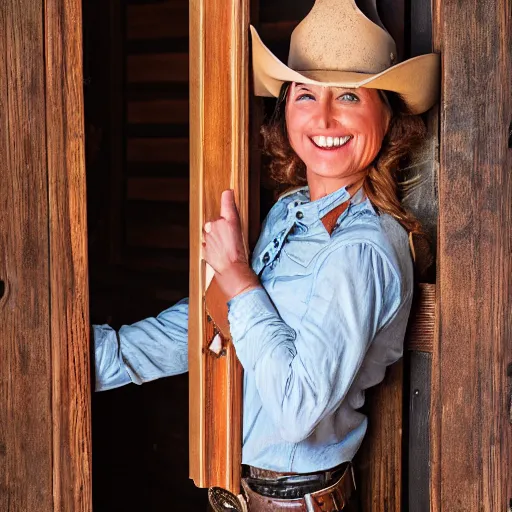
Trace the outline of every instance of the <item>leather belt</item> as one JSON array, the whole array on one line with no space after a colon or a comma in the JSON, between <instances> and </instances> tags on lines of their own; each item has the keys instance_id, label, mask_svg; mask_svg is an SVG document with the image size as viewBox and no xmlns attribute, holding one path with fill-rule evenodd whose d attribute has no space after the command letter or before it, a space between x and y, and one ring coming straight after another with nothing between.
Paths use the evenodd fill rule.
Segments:
<instances>
[{"instance_id":1,"label":"leather belt","mask_svg":"<svg viewBox=\"0 0 512 512\"><path fill-rule=\"evenodd\" d=\"M351 463L345 463L328 471L306 474L281 474L273 472L268 472L268 477L264 477L265 473L257 468L250 468L250 474L259 474L258 478L251 476L241 479L250 512L264 512L272 510L294 510L306 512L327 512L343 510L348 503L351 496L355 489L355 483Z\"/></svg>"}]
</instances>

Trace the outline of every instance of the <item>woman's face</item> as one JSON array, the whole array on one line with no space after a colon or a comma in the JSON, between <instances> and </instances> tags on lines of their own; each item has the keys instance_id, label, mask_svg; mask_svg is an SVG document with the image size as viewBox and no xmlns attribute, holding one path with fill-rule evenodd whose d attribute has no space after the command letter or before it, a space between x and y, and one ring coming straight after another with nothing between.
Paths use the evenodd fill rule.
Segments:
<instances>
[{"instance_id":1,"label":"woman's face","mask_svg":"<svg viewBox=\"0 0 512 512\"><path fill-rule=\"evenodd\" d=\"M352 180L347 178L359 179L377 155L389 125L391 113L376 89L359 88L355 89L309 85L292 83L288 93L286 105L286 123L289 140L292 147L306 165L308 182L327 179L337 181L343 186Z\"/></svg>"}]
</instances>

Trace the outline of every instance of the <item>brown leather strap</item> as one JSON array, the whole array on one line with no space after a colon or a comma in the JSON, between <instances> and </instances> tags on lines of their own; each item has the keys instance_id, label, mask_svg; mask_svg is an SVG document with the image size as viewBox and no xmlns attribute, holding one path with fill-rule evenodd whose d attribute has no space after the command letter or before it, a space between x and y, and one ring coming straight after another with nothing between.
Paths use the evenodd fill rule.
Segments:
<instances>
[{"instance_id":1,"label":"brown leather strap","mask_svg":"<svg viewBox=\"0 0 512 512\"><path fill-rule=\"evenodd\" d=\"M224 341L228 341L231 339L228 318L227 298L219 286L215 277L214 276L205 294L205 301L206 311L212 322L214 322L216 329L221 335Z\"/></svg>"}]
</instances>

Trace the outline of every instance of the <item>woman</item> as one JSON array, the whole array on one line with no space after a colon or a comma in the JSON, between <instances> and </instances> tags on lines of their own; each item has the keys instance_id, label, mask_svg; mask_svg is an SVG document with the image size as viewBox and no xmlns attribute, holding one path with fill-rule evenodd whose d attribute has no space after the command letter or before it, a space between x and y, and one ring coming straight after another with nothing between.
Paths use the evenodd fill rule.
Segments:
<instances>
[{"instance_id":1,"label":"woman","mask_svg":"<svg viewBox=\"0 0 512 512\"><path fill-rule=\"evenodd\" d=\"M244 395L243 462L248 468L243 484L250 510L343 510L353 489L348 466L365 434L368 419L357 410L364 404L364 390L382 380L386 366L400 358L412 297L413 271L407 235L421 230L417 221L402 208L397 197L395 172L402 159L421 140L425 129L416 115L433 105L437 92L438 56L426 55L394 66L395 44L382 27L373 4L366 6L366 17L352 0L318 0L310 14L293 32L288 68L274 57L253 30L253 60L256 94L278 96L275 114L263 130L265 146L272 159L272 173L279 182L301 186L280 197L267 216L249 265L231 190L222 195L221 218L204 226L204 258L216 271L216 279L228 298L230 329L237 355L245 370ZM156 317L120 329L119 336L107 326L95 326L97 389L107 389L131 382L142 382L187 371L187 301L183 301Z\"/></svg>"}]
</instances>

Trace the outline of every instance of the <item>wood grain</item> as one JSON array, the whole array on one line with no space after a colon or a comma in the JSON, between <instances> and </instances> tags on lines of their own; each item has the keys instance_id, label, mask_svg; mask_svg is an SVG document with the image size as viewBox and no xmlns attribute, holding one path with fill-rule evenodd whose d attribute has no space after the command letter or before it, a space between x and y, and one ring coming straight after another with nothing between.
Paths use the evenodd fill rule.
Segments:
<instances>
[{"instance_id":1,"label":"wood grain","mask_svg":"<svg viewBox=\"0 0 512 512\"><path fill-rule=\"evenodd\" d=\"M377 386L366 391L367 403L365 410L368 415L368 430L361 447L354 460L358 490L361 502L361 510L365 512L381 511L400 512L402 505L402 456L403 434L403 359L387 369L386 376L383 382Z\"/></svg>"},{"instance_id":2,"label":"wood grain","mask_svg":"<svg viewBox=\"0 0 512 512\"><path fill-rule=\"evenodd\" d=\"M248 208L248 114L247 78L248 64L248 1L192 0L190 4L190 76L191 126L190 149L191 181L191 242L189 333L190 417L190 476L199 487L220 486L238 494L240 482L241 443L242 372L231 343L226 348L226 355L219 357L210 354L208 348L211 325L206 322L203 297L205 290L203 263L201 259L201 241L203 222L218 217L221 192L229 187L235 189L244 231L247 238ZM227 29L219 31L219 26Z\"/></svg>"},{"instance_id":3,"label":"wood grain","mask_svg":"<svg viewBox=\"0 0 512 512\"><path fill-rule=\"evenodd\" d=\"M91 438L89 326L89 312L84 139L81 7L81 0L45 0L45 32L47 144L49 220L51 327L52 401L53 439L53 485L54 511L92 512Z\"/></svg>"},{"instance_id":4,"label":"wood grain","mask_svg":"<svg viewBox=\"0 0 512 512\"><path fill-rule=\"evenodd\" d=\"M512 118L512 98L510 92L512 77L512 31L510 14L512 7L510 0L469 1L465 2L436 2L434 14L434 41L443 54L439 184L438 297L436 340L433 357L432 396L432 510L453 512L474 510L505 511L512 497L511 434L507 408L507 366L512 360L511 290L512 153L507 146L509 125Z\"/></svg>"},{"instance_id":5,"label":"wood grain","mask_svg":"<svg viewBox=\"0 0 512 512\"><path fill-rule=\"evenodd\" d=\"M43 21L42 3L28 0L6 0L0 3L0 216L0 277L5 283L5 293L0 302L0 508L3 512L53 511L52 457L52 375L50 333L48 206L48 190L46 164L46 140Z\"/></svg>"},{"instance_id":6,"label":"wood grain","mask_svg":"<svg viewBox=\"0 0 512 512\"><path fill-rule=\"evenodd\" d=\"M408 485L407 494L408 512L424 512L430 510L430 437L431 415L431 388L432 354L418 351L413 351L408 354L410 370L408 425Z\"/></svg>"}]
</instances>

